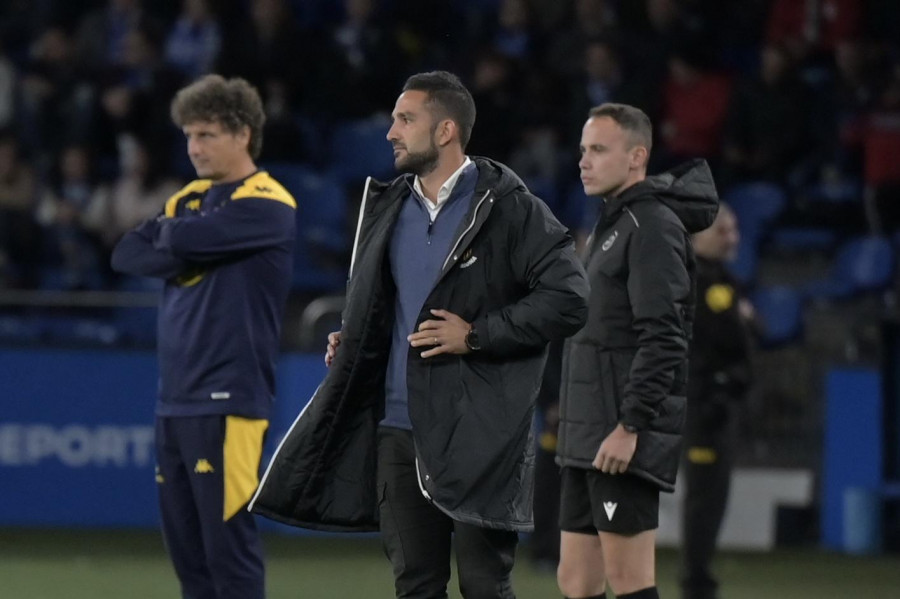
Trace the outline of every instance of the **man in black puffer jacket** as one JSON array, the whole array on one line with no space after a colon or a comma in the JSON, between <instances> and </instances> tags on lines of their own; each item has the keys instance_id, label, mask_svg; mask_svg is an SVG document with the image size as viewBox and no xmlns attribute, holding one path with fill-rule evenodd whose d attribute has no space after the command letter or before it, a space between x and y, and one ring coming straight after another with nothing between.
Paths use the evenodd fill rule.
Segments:
<instances>
[{"instance_id":1,"label":"man in black puffer jacket","mask_svg":"<svg viewBox=\"0 0 900 599\"><path fill-rule=\"evenodd\" d=\"M514 598L510 582L518 531L531 530L534 474L533 412L550 341L565 338L583 327L587 314L588 283L567 231L509 168L491 160L464 155L475 116L473 98L453 74L438 72L411 76L397 101L388 138L394 146L395 165L406 174L385 185L368 180L361 208L341 331L330 335L326 358L330 372L275 454L251 507L257 513L299 526L329 530L380 530L386 553L392 563L397 597L445 597L450 571L451 537L455 546L461 592L465 598Z\"/></svg>"},{"instance_id":2,"label":"man in black puffer jacket","mask_svg":"<svg viewBox=\"0 0 900 599\"><path fill-rule=\"evenodd\" d=\"M560 589L568 597L604 597L607 581L619 599L656 599L654 556L660 490L671 492L675 484L684 416L688 348L695 302L694 259L689 235L711 225L719 204L710 171L703 160L692 161L660 176L645 177L651 142L651 123L637 107L608 103L592 109L582 132L580 170L586 194L603 198L604 206L585 253L586 268L591 286L588 324L568 342L564 356L557 459L562 468Z\"/></svg>"}]
</instances>

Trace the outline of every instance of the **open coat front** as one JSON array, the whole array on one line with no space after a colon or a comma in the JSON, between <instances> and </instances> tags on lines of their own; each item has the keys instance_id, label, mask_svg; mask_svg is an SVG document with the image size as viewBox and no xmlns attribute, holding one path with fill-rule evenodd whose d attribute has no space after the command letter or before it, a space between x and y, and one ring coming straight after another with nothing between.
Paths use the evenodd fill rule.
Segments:
<instances>
[{"instance_id":1,"label":"open coat front","mask_svg":"<svg viewBox=\"0 0 900 599\"><path fill-rule=\"evenodd\" d=\"M583 268L576 257L571 238L542 202L529 193L517 176L500 163L474 157L479 173L475 194L442 270L416 322L431 318L430 309L445 309L475 324L483 350L462 356L443 355L423 360L413 347L408 356L409 415L413 424L419 479L423 494L453 519L481 526L513 530L532 529L533 450L532 414L546 359L546 342L573 334L586 322L588 286ZM384 386L394 313L394 288L386 253L401 205L410 192L411 176L403 176L386 185L370 181L366 188L343 321L341 344L328 374L279 447L249 508L254 512L290 524L313 529L357 531L377 530L379 490L376 486L376 432L384 411Z\"/></svg>"}]
</instances>

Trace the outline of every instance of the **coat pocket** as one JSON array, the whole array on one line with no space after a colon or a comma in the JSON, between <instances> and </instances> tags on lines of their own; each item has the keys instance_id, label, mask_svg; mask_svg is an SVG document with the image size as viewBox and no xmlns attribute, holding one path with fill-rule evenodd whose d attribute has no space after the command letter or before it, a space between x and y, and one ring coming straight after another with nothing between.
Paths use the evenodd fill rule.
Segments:
<instances>
[{"instance_id":1,"label":"coat pocket","mask_svg":"<svg viewBox=\"0 0 900 599\"><path fill-rule=\"evenodd\" d=\"M672 434L680 434L684 426L686 414L686 396L669 395L660 403L657 409L657 416L650 422L650 429L657 431Z\"/></svg>"},{"instance_id":2,"label":"coat pocket","mask_svg":"<svg viewBox=\"0 0 900 599\"><path fill-rule=\"evenodd\" d=\"M620 363L620 357L616 351L601 350L597 348L597 359L599 367L599 374L602 396L599 400L602 404L604 427L604 437L615 428L620 418L621 406L624 395L624 388L628 378L628 370L621 371Z\"/></svg>"}]
</instances>

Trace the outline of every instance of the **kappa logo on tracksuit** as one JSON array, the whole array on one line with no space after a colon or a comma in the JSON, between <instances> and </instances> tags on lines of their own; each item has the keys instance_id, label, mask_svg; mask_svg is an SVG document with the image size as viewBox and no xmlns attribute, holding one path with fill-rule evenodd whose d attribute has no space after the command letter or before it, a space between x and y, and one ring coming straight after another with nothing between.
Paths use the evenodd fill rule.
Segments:
<instances>
[{"instance_id":1,"label":"kappa logo on tracksuit","mask_svg":"<svg viewBox=\"0 0 900 599\"><path fill-rule=\"evenodd\" d=\"M197 460L194 470L195 473L202 474L214 473L215 471L214 467L210 463L207 459L201 459L203 458Z\"/></svg>"}]
</instances>

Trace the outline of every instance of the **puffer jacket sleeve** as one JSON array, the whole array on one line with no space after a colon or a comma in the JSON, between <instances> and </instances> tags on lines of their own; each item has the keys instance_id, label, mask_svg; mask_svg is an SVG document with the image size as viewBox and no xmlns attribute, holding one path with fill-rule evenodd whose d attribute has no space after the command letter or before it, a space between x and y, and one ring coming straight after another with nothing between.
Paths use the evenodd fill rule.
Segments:
<instances>
[{"instance_id":1,"label":"puffer jacket sleeve","mask_svg":"<svg viewBox=\"0 0 900 599\"><path fill-rule=\"evenodd\" d=\"M502 356L542 348L549 341L563 339L577 332L586 322L589 287L584 269L576 255L572 238L543 202L528 194L520 194L516 199L516 214L519 222L511 223L511 230L515 232L510 254L511 264L516 276L531 290L521 300L486 314L472 324L478 331L483 354Z\"/></svg>"},{"instance_id":2,"label":"puffer jacket sleeve","mask_svg":"<svg viewBox=\"0 0 900 599\"><path fill-rule=\"evenodd\" d=\"M631 299L634 326L638 335L638 348L633 361L621 408L621 422L643 431L656 414L658 406L672 390L677 367L684 363L688 349L685 311L690 309L691 281L687 266L688 242L684 229L675 220L656 215L652 218L643 219L631 238L628 253L628 294Z\"/></svg>"}]
</instances>

